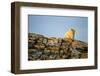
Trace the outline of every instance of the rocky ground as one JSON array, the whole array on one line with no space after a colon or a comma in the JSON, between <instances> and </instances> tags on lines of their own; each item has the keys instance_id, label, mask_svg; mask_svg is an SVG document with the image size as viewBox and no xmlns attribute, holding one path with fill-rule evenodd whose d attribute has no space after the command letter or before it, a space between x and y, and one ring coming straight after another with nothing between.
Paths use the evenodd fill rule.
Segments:
<instances>
[{"instance_id":1,"label":"rocky ground","mask_svg":"<svg viewBox=\"0 0 100 76\"><path fill-rule=\"evenodd\" d=\"M28 36L28 60L48 60L63 59L74 59L87 58L88 56L87 57L88 51L88 44L84 42L78 40L74 40L68 39L64 40L63 38L57 38L53 37L49 38L42 35L37 34L33 33L29 33Z\"/></svg>"}]
</instances>

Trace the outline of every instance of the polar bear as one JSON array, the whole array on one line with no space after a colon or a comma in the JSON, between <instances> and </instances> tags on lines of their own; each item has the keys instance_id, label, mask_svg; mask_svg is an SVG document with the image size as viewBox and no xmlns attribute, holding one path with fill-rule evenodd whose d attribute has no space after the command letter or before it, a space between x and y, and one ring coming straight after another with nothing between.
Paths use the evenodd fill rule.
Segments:
<instances>
[{"instance_id":1,"label":"polar bear","mask_svg":"<svg viewBox=\"0 0 100 76\"><path fill-rule=\"evenodd\" d=\"M71 28L68 32L65 32L64 37L65 41L66 39L70 39L74 40L75 32L75 30Z\"/></svg>"}]
</instances>

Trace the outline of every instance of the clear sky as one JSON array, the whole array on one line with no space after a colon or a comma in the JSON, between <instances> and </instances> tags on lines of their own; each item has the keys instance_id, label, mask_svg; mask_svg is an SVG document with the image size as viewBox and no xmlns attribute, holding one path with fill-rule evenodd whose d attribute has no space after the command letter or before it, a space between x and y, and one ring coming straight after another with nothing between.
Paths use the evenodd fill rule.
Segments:
<instances>
[{"instance_id":1,"label":"clear sky","mask_svg":"<svg viewBox=\"0 0 100 76\"><path fill-rule=\"evenodd\" d=\"M34 33L41 34L48 37L55 37L59 38L57 37L63 38L66 31L67 31L72 28L74 28L76 30L75 34L75 38L76 40L80 40L86 42L88 42L88 18L86 17L82 17L68 16L50 16L36 15L29 15L28 18L28 32Z\"/></svg>"}]
</instances>

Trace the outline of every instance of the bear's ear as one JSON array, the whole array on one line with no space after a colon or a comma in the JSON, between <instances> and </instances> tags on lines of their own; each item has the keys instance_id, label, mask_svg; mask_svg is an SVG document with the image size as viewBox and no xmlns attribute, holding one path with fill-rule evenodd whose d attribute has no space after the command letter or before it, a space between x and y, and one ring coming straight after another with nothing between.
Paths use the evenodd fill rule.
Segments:
<instances>
[{"instance_id":1,"label":"bear's ear","mask_svg":"<svg viewBox=\"0 0 100 76\"><path fill-rule=\"evenodd\" d=\"M75 32L75 29L72 30Z\"/></svg>"},{"instance_id":2,"label":"bear's ear","mask_svg":"<svg viewBox=\"0 0 100 76\"><path fill-rule=\"evenodd\" d=\"M75 32L75 29L71 28L71 30Z\"/></svg>"}]
</instances>

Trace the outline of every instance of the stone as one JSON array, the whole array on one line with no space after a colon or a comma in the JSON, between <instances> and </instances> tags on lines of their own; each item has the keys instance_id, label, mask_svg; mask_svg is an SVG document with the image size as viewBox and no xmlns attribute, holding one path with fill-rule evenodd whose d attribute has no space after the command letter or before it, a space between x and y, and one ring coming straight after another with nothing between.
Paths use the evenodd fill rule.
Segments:
<instances>
[{"instance_id":1,"label":"stone","mask_svg":"<svg viewBox=\"0 0 100 76\"><path fill-rule=\"evenodd\" d=\"M44 52L49 53L50 53L50 49L49 51L46 47L44 50Z\"/></svg>"},{"instance_id":2,"label":"stone","mask_svg":"<svg viewBox=\"0 0 100 76\"><path fill-rule=\"evenodd\" d=\"M81 58L88 58L88 54L86 53L82 53L80 57Z\"/></svg>"},{"instance_id":3,"label":"stone","mask_svg":"<svg viewBox=\"0 0 100 76\"><path fill-rule=\"evenodd\" d=\"M47 39L45 37L43 40L43 44L47 44Z\"/></svg>"},{"instance_id":4,"label":"stone","mask_svg":"<svg viewBox=\"0 0 100 76\"><path fill-rule=\"evenodd\" d=\"M51 54L51 51L46 49L43 51L43 55L44 54L48 56Z\"/></svg>"},{"instance_id":5,"label":"stone","mask_svg":"<svg viewBox=\"0 0 100 76\"><path fill-rule=\"evenodd\" d=\"M72 49L71 52L71 56L73 59L77 59L80 58L80 52L74 49Z\"/></svg>"},{"instance_id":6,"label":"stone","mask_svg":"<svg viewBox=\"0 0 100 76\"><path fill-rule=\"evenodd\" d=\"M79 41L75 41L72 43L72 47L78 51L81 52L87 52L88 50L88 45L86 43Z\"/></svg>"},{"instance_id":7,"label":"stone","mask_svg":"<svg viewBox=\"0 0 100 76\"><path fill-rule=\"evenodd\" d=\"M41 55L40 59L43 60L45 60L49 57L45 55Z\"/></svg>"},{"instance_id":8,"label":"stone","mask_svg":"<svg viewBox=\"0 0 100 76\"><path fill-rule=\"evenodd\" d=\"M52 52L52 50L55 51L59 51L59 47L51 46L50 45L47 49L51 50Z\"/></svg>"},{"instance_id":9,"label":"stone","mask_svg":"<svg viewBox=\"0 0 100 76\"><path fill-rule=\"evenodd\" d=\"M29 37L28 40L28 58L29 62L31 60L50 60L65 59L77 59L88 58L88 44L84 42L77 40L67 39L67 38L65 39L61 38L49 37L49 38L39 34L33 33L29 33L28 36Z\"/></svg>"},{"instance_id":10,"label":"stone","mask_svg":"<svg viewBox=\"0 0 100 76\"><path fill-rule=\"evenodd\" d=\"M45 45L43 44L38 44L34 45L34 48L39 49L44 49L45 47Z\"/></svg>"},{"instance_id":11,"label":"stone","mask_svg":"<svg viewBox=\"0 0 100 76\"><path fill-rule=\"evenodd\" d=\"M64 59L67 59L68 56L64 54L65 55L62 55L63 60Z\"/></svg>"},{"instance_id":12,"label":"stone","mask_svg":"<svg viewBox=\"0 0 100 76\"><path fill-rule=\"evenodd\" d=\"M50 55L49 58L51 59L55 59L57 57L54 55Z\"/></svg>"},{"instance_id":13,"label":"stone","mask_svg":"<svg viewBox=\"0 0 100 76\"><path fill-rule=\"evenodd\" d=\"M37 49L28 49L28 52L37 52Z\"/></svg>"},{"instance_id":14,"label":"stone","mask_svg":"<svg viewBox=\"0 0 100 76\"><path fill-rule=\"evenodd\" d=\"M53 46L57 44L58 43L58 39L54 38L49 38L48 41L47 45L49 46Z\"/></svg>"},{"instance_id":15,"label":"stone","mask_svg":"<svg viewBox=\"0 0 100 76\"><path fill-rule=\"evenodd\" d=\"M64 54L64 51L62 50L60 50L60 54Z\"/></svg>"},{"instance_id":16,"label":"stone","mask_svg":"<svg viewBox=\"0 0 100 76\"><path fill-rule=\"evenodd\" d=\"M28 56L28 60L31 61L29 60L33 60L35 59L31 56Z\"/></svg>"},{"instance_id":17,"label":"stone","mask_svg":"<svg viewBox=\"0 0 100 76\"><path fill-rule=\"evenodd\" d=\"M42 43L44 38L43 37L39 37L41 38L38 38L37 43Z\"/></svg>"},{"instance_id":18,"label":"stone","mask_svg":"<svg viewBox=\"0 0 100 76\"><path fill-rule=\"evenodd\" d=\"M62 38L58 38L58 43L62 43Z\"/></svg>"}]
</instances>

